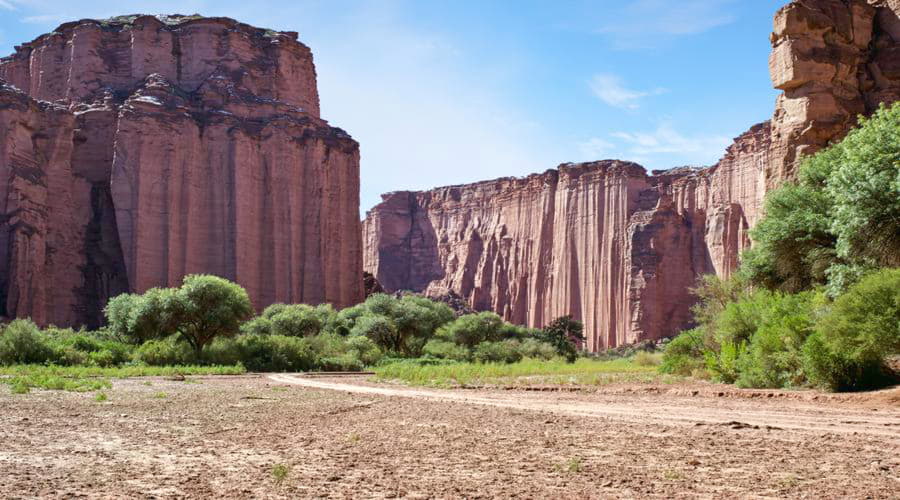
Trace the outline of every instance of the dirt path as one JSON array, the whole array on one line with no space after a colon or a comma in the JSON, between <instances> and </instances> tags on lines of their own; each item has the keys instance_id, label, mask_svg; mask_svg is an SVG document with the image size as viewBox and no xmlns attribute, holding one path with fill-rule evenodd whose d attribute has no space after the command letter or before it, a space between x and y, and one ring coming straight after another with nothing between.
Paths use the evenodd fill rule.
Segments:
<instances>
[{"instance_id":1,"label":"dirt path","mask_svg":"<svg viewBox=\"0 0 900 500\"><path fill-rule=\"evenodd\" d=\"M723 498L897 498L900 487L899 390L867 395L832 396L808 392L742 391L708 383L658 384L611 384L592 391L456 390L415 389L369 381L362 377L309 379L296 375L251 374L232 377L190 377L182 382L154 377L116 380L101 401L92 393L48 391L14 394L0 385L0 498L574 498Z\"/></svg>"},{"instance_id":2,"label":"dirt path","mask_svg":"<svg viewBox=\"0 0 900 500\"><path fill-rule=\"evenodd\" d=\"M399 386L391 387L370 384L360 378L346 378L339 380L321 380L289 375L280 374L268 376L273 381L312 388L363 394L421 399L439 402L453 402L534 411L540 411L576 417L608 418L632 422L668 424L707 425L722 425L740 428L746 426L774 430L788 429L795 431L847 433L877 436L900 445L900 411L882 411L849 407L826 407L798 402L780 400L773 404L758 400L744 401L730 399L690 398L653 395L648 397L616 395L613 399L599 395L580 395L543 392L450 390L424 389Z\"/></svg>"}]
</instances>

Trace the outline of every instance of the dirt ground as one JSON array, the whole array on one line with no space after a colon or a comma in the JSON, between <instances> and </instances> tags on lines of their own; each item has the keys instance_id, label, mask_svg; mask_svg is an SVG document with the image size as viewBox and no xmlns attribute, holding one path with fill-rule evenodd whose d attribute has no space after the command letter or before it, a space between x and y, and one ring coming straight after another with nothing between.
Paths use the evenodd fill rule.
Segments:
<instances>
[{"instance_id":1,"label":"dirt ground","mask_svg":"<svg viewBox=\"0 0 900 500\"><path fill-rule=\"evenodd\" d=\"M711 384L645 385L615 384L585 391L465 390L412 389L354 378L306 378L284 375L250 375L235 377L197 377L182 381L148 378L115 381L106 402L96 402L93 394L41 391L16 396L0 385L0 498L60 497L335 498L403 497L418 498L502 497L527 498L694 498L900 498L900 389L858 395L826 395L812 392L746 391ZM276 466L285 466L282 480L272 473Z\"/></svg>"}]
</instances>

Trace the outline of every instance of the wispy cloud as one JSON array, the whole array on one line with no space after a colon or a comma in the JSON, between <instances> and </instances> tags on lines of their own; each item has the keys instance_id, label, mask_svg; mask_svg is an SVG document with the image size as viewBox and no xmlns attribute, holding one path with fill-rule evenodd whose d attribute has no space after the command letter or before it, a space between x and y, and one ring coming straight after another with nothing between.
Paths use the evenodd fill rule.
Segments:
<instances>
[{"instance_id":1,"label":"wispy cloud","mask_svg":"<svg viewBox=\"0 0 900 500\"><path fill-rule=\"evenodd\" d=\"M642 132L614 132L604 137L594 137L582 142L578 146L582 161L589 161L607 158L618 158L638 162L649 168L668 168L681 165L712 165L724 154L726 147L733 141L727 135L709 134L690 134L681 132L667 122L661 124L653 130Z\"/></svg>"},{"instance_id":2,"label":"wispy cloud","mask_svg":"<svg viewBox=\"0 0 900 500\"><path fill-rule=\"evenodd\" d=\"M32 24L46 24L61 23L71 19L66 16L57 14L44 14L40 15L27 16L21 19L22 22Z\"/></svg>"},{"instance_id":3,"label":"wispy cloud","mask_svg":"<svg viewBox=\"0 0 900 500\"><path fill-rule=\"evenodd\" d=\"M666 93L665 89L659 88L649 91L644 91L627 88L624 84L621 78L612 74L605 73L594 75L590 83L590 87L595 95L604 102L612 106L625 109L637 109L639 106L639 101L644 97Z\"/></svg>"},{"instance_id":4,"label":"wispy cloud","mask_svg":"<svg viewBox=\"0 0 900 500\"><path fill-rule=\"evenodd\" d=\"M610 135L625 145L628 153L637 157L645 157L657 155L674 155L685 158L695 158L697 163L710 163L722 155L725 149L732 141L730 137L725 135L707 135L703 134L689 135L683 134L676 130L671 124L663 123L651 132L615 132Z\"/></svg>"},{"instance_id":5,"label":"wispy cloud","mask_svg":"<svg viewBox=\"0 0 900 500\"><path fill-rule=\"evenodd\" d=\"M587 140L578 145L581 154L581 158L589 161L602 159L616 148L616 145L609 141L604 139L595 137Z\"/></svg>"},{"instance_id":6,"label":"wispy cloud","mask_svg":"<svg viewBox=\"0 0 900 500\"><path fill-rule=\"evenodd\" d=\"M682 0L675 2L668 0L638 0L629 4L614 16L615 20L601 25L596 31L611 38L615 47L621 49L649 48L653 46L662 37L668 37L698 34L734 22L736 17L728 7L735 4L738 0Z\"/></svg>"},{"instance_id":7,"label":"wispy cloud","mask_svg":"<svg viewBox=\"0 0 900 500\"><path fill-rule=\"evenodd\" d=\"M10 0L0 0L0 9L10 10L11 11L15 10L15 7Z\"/></svg>"}]
</instances>

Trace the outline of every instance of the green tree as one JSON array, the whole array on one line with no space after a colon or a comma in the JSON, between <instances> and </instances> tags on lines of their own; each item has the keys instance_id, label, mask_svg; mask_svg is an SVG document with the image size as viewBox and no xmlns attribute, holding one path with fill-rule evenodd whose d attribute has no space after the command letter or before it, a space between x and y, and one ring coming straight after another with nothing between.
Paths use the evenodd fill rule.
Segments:
<instances>
[{"instance_id":1,"label":"green tree","mask_svg":"<svg viewBox=\"0 0 900 500\"><path fill-rule=\"evenodd\" d=\"M193 349L197 358L200 359L203 347L218 337L229 337L238 334L241 323L250 317L253 311L252 305L246 291L240 286L225 279L211 275L197 275L187 275L172 299L167 301L166 309L172 319L174 328Z\"/></svg>"},{"instance_id":2,"label":"green tree","mask_svg":"<svg viewBox=\"0 0 900 500\"><path fill-rule=\"evenodd\" d=\"M841 154L826 182L826 192L833 199L835 204L832 229L838 237L837 254L844 259L869 259L878 266L891 267L900 266L900 103L896 103L888 109L883 104L871 118L860 118L859 128L851 131L838 147Z\"/></svg>"},{"instance_id":3,"label":"green tree","mask_svg":"<svg viewBox=\"0 0 900 500\"><path fill-rule=\"evenodd\" d=\"M554 346L559 354L565 357L568 362L574 362L577 358L578 349L582 346L585 341L585 337L583 334L583 323L573 319L571 315L567 315L558 318L545 327L540 334L540 340Z\"/></svg>"},{"instance_id":4,"label":"green tree","mask_svg":"<svg viewBox=\"0 0 900 500\"><path fill-rule=\"evenodd\" d=\"M768 193L765 203L765 215L750 234L755 245L742 258L742 271L754 284L790 292L801 291L827 282L831 296L835 296L874 268L900 266L900 102L889 108L883 106L870 118L860 118L859 125L840 142L806 159L801 163L798 179Z\"/></svg>"},{"instance_id":5,"label":"green tree","mask_svg":"<svg viewBox=\"0 0 900 500\"><path fill-rule=\"evenodd\" d=\"M501 329L504 323L500 316L492 312L482 312L471 314L466 314L443 326L438 332L438 336L471 349L483 342L500 340Z\"/></svg>"}]
</instances>

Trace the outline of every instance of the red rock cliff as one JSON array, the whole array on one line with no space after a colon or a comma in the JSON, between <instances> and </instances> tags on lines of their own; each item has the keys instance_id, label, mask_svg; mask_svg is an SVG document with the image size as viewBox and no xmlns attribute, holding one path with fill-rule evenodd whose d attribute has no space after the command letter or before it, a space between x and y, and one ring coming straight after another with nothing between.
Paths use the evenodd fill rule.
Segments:
<instances>
[{"instance_id":1,"label":"red rock cliff","mask_svg":"<svg viewBox=\"0 0 900 500\"><path fill-rule=\"evenodd\" d=\"M364 266L388 291L408 289L435 294L454 291L476 309L492 310L517 323L540 326L560 315L571 314L584 321L589 349L596 350L636 341L673 335L690 323L691 288L701 274L716 273L725 277L736 269L740 252L749 245L748 229L759 219L765 191L794 174L798 158L844 136L857 114L871 112L879 103L896 101L900 90L900 28L898 0L796 0L777 12L770 65L773 83L785 93L779 97L773 121L757 125L737 139L717 165L706 169L674 169L648 175L640 165L612 160L567 166L519 179L509 178L419 192L390 193L368 213L363 226Z\"/></svg>"},{"instance_id":2,"label":"red rock cliff","mask_svg":"<svg viewBox=\"0 0 900 500\"><path fill-rule=\"evenodd\" d=\"M124 291L175 285L188 273L211 273L235 280L247 289L257 308L276 301L350 305L362 299L358 145L349 135L320 119L312 53L291 34L254 28L226 18L127 16L104 21L84 20L66 24L20 47L13 55L0 60L0 78L11 84L0 89L0 209L4 215L0 234L0 313L6 316L30 316L40 323L98 325L106 299Z\"/></svg>"}]
</instances>

